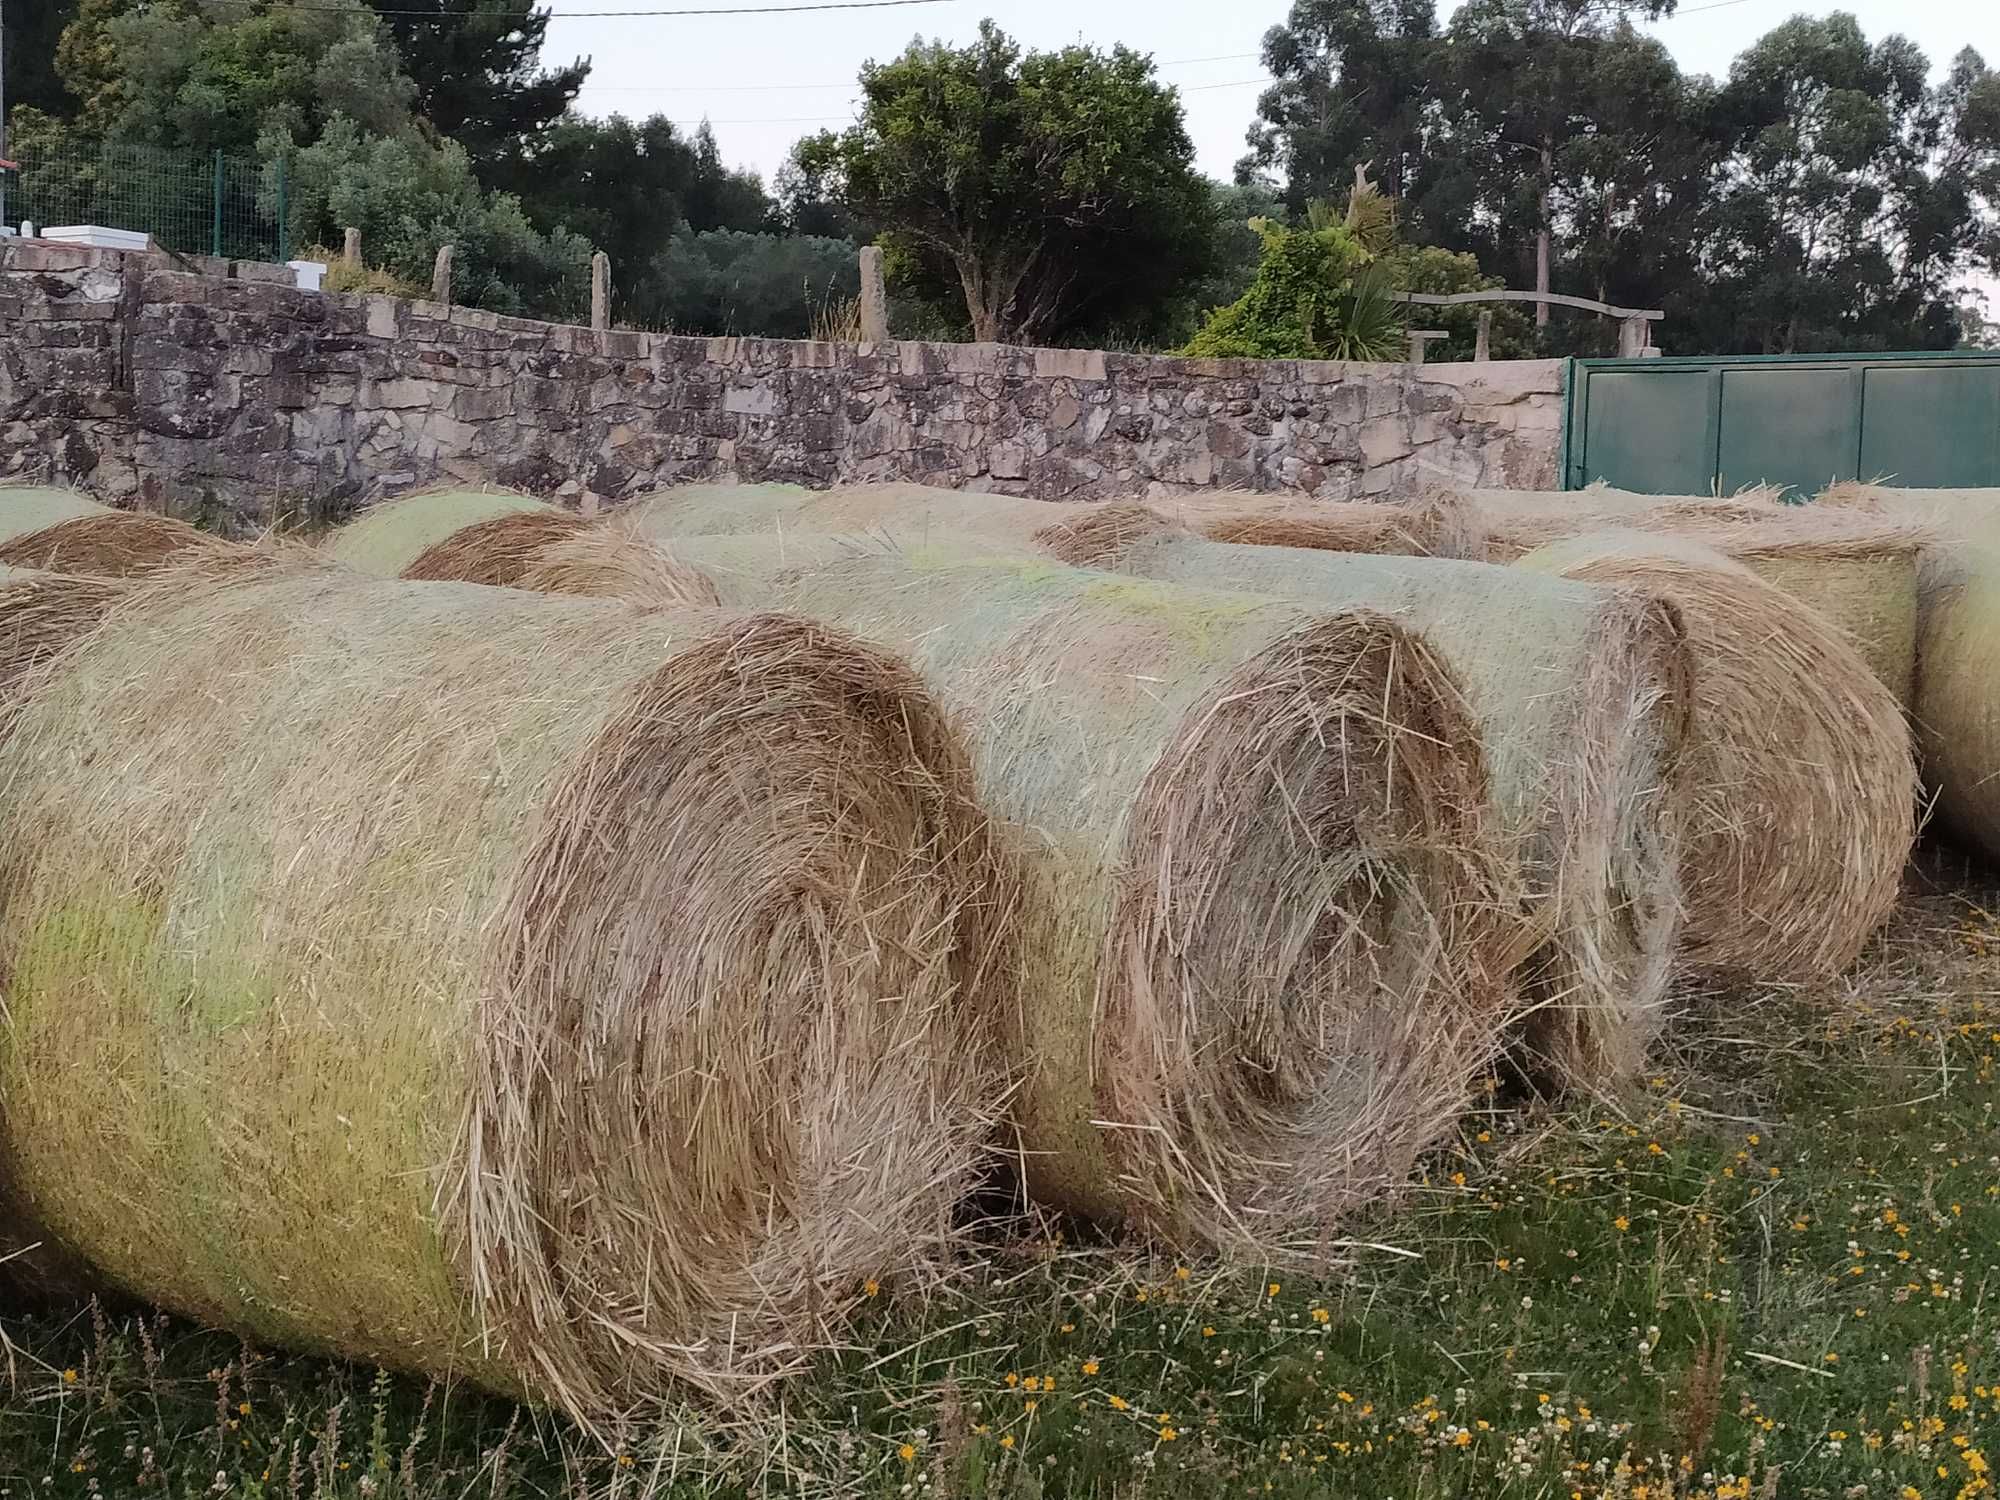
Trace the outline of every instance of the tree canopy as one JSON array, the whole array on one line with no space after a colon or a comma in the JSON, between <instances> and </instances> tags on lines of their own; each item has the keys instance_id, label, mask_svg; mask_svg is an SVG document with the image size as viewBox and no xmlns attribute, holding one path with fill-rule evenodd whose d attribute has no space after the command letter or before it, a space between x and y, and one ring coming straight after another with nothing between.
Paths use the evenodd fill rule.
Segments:
<instances>
[{"instance_id":1,"label":"tree canopy","mask_svg":"<svg viewBox=\"0 0 2000 1500\"><path fill-rule=\"evenodd\" d=\"M1949 345L1965 326L1959 285L1969 271L1996 268L2000 162L2000 81L1975 52L1962 52L1936 81L1924 53L1900 36L1869 44L1851 15L1785 21L1738 58L1724 81L1683 74L1664 47L1630 23L1672 11L1672 0L1466 0L1441 30L1427 0L1298 0L1263 45L1276 81L1261 99L1239 176L1274 175L1292 205L1326 193L1355 161L1369 161L1403 200L1409 233L1416 242L1469 253L1509 287L1550 289L1667 311L1665 343L1712 353ZM1573 320L1543 330L1544 350L1571 353L1611 330Z\"/></svg>"},{"instance_id":2,"label":"tree canopy","mask_svg":"<svg viewBox=\"0 0 2000 1500\"><path fill-rule=\"evenodd\" d=\"M1026 50L988 21L967 45L922 40L862 71L858 122L800 142L772 185L727 165L712 131L577 111L590 61L545 62L548 16L527 0L7 0L6 80L12 153L110 180L113 151L179 153L192 182L215 151L236 160L268 224L282 161L292 242L304 246L358 224L371 260L401 282L424 283L437 247L454 244L460 294L485 306L571 317L581 310L591 249L613 257L615 317L696 331L799 332L853 291L842 259L870 240L886 248L900 332L1046 343L1325 347L1328 308L1353 321L1378 273L1403 290L1544 289L1666 311L1662 346L1705 354L1938 347L1994 337L1966 279L2000 272L2000 76L1969 48L1939 66L1903 36L1868 38L1850 14L1792 18L1770 29L1719 78L1687 74L1640 22L1674 11L1668 0L1294 0L1261 49L1270 76L1232 186L1198 176L1179 98L1145 54L1123 47ZM1343 198L1359 165L1396 203L1396 255L1356 265L1314 204ZM1611 324L1563 312L1536 329L1505 308L1494 315L1495 353L1609 352ZM1433 357L1468 352L1476 309L1426 313L1453 336Z\"/></svg>"},{"instance_id":3,"label":"tree canopy","mask_svg":"<svg viewBox=\"0 0 2000 1500\"><path fill-rule=\"evenodd\" d=\"M1177 96L1156 80L1151 59L1119 46L1108 53L1082 46L1027 53L989 21L968 47L917 41L897 60L863 67L861 122L845 132L808 140L794 155L798 180L838 181L843 199L855 217L879 225L915 275L958 287L974 339L1029 342L1057 337L1084 321L1107 324L1171 295L1176 284L1206 271L1213 246L1212 198L1197 173Z\"/></svg>"}]
</instances>

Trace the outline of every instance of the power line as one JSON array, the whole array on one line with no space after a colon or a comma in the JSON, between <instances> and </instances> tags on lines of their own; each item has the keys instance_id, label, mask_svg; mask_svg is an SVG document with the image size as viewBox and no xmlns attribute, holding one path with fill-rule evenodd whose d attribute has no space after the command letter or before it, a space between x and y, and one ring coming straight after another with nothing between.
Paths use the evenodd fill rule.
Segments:
<instances>
[{"instance_id":1,"label":"power line","mask_svg":"<svg viewBox=\"0 0 2000 1500\"><path fill-rule=\"evenodd\" d=\"M452 12L406 9L377 9L367 6L315 3L310 0L204 0L205 4L256 9L274 9L335 14L366 13L390 17L428 20L441 23L474 20L587 19L619 19L786 14L827 11L847 11L948 3L954 0L815 0L811 2L760 6L720 6L672 9L556 11L537 10Z\"/></svg>"}]
</instances>

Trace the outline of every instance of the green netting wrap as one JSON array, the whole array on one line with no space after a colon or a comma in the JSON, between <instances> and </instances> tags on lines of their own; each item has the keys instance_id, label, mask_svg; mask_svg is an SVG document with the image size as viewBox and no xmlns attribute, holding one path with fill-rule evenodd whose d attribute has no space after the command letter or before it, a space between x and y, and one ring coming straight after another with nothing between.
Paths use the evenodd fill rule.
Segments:
<instances>
[{"instance_id":1,"label":"green netting wrap","mask_svg":"<svg viewBox=\"0 0 2000 1500\"><path fill-rule=\"evenodd\" d=\"M529 496L505 491L438 490L373 505L324 539L321 550L348 567L380 577L438 576L428 572L413 573L431 551L468 528L514 516L570 518L561 509ZM455 581L487 581L457 577Z\"/></svg>"},{"instance_id":2,"label":"green netting wrap","mask_svg":"<svg viewBox=\"0 0 2000 1500\"><path fill-rule=\"evenodd\" d=\"M1955 834L2000 861L2000 508L1983 519L1968 514L1961 538L1927 549L1923 566L1914 717L1926 784L1935 796L1938 814Z\"/></svg>"},{"instance_id":3,"label":"green netting wrap","mask_svg":"<svg viewBox=\"0 0 2000 1500\"><path fill-rule=\"evenodd\" d=\"M1376 609L1424 636L1461 682L1485 746L1496 812L1524 874L1524 898L1540 941L1523 972L1530 1001L1528 1047L1541 1072L1586 1090L1637 1070L1658 1028L1679 927L1679 824L1684 794L1672 773L1684 733L1691 670L1674 609L1638 593L1539 578L1483 564L1168 539L1127 547L1111 566L1162 581L1282 597L1321 609Z\"/></svg>"},{"instance_id":4,"label":"green netting wrap","mask_svg":"<svg viewBox=\"0 0 2000 1500\"><path fill-rule=\"evenodd\" d=\"M1001 1106L990 991L1015 903L972 796L962 747L907 668L824 625L792 617L653 610L460 585L373 581L320 562L259 558L178 571L139 589L38 685L0 749L0 950L10 1023L0 1034L0 1173L39 1223L124 1289L255 1340L480 1381L601 1419L682 1383L732 1395L791 1368L841 1329L869 1281L933 1274Z\"/></svg>"},{"instance_id":5,"label":"green netting wrap","mask_svg":"<svg viewBox=\"0 0 2000 1500\"><path fill-rule=\"evenodd\" d=\"M674 544L678 561L708 574L727 603L759 600L833 621L906 655L967 735L981 801L1009 827L1027 878L1014 1045L1022 1080L1013 1118L1026 1185L1038 1201L1109 1221L1266 1254L1313 1248L1338 1216L1404 1179L1418 1154L1457 1119L1511 1020L1503 973L1520 928L1486 816L1483 761L1454 682L1425 643L1374 611L1313 612L1273 601L1181 589L1036 561L982 560L829 537L713 537ZM605 532L603 587L625 590L644 560L629 538Z\"/></svg>"},{"instance_id":6,"label":"green netting wrap","mask_svg":"<svg viewBox=\"0 0 2000 1500\"><path fill-rule=\"evenodd\" d=\"M1916 830L1916 785L1909 733L1898 704L1842 631L1747 567L1689 539L1626 531L1597 533L1542 548L1515 565L1526 570L1653 591L1679 607L1694 663L1683 886L1687 902L1686 951L1695 963L1786 981L1844 970L1890 914Z\"/></svg>"}]
</instances>

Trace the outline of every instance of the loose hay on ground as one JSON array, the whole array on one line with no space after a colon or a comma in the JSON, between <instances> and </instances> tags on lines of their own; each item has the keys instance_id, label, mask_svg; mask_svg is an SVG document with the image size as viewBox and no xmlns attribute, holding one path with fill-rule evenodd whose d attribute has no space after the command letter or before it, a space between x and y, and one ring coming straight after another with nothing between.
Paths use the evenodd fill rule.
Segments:
<instances>
[{"instance_id":1,"label":"loose hay on ground","mask_svg":"<svg viewBox=\"0 0 2000 1500\"><path fill-rule=\"evenodd\" d=\"M967 561L932 548L889 552L880 541L789 535L680 540L675 555L709 575L729 604L761 601L830 619L908 655L968 736L981 799L1011 829L1028 875L1014 1052L1025 1074L1013 1116L1028 1190L1037 1201L1106 1221L1271 1256L1314 1249L1341 1214L1401 1182L1422 1150L1457 1120L1511 1018L1502 973L1521 932L1485 817L1482 757L1451 676L1421 639L1373 611L1316 613L1266 600L1172 588L1024 559Z\"/></svg>"},{"instance_id":2,"label":"loose hay on ground","mask_svg":"<svg viewBox=\"0 0 2000 1500\"><path fill-rule=\"evenodd\" d=\"M422 563L427 554L466 528L507 517L567 515L558 508L523 494L505 491L436 490L371 505L357 517L329 534L321 544L323 552L350 568L381 577L398 577Z\"/></svg>"},{"instance_id":3,"label":"loose hay on ground","mask_svg":"<svg viewBox=\"0 0 2000 1500\"><path fill-rule=\"evenodd\" d=\"M1573 1088L1594 1089L1637 1071L1659 1024L1679 927L1680 789L1672 772L1685 732L1692 675L1677 609L1635 592L1527 577L1512 569L1432 559L1349 556L1163 538L1132 545L1103 565L1165 582L1292 599L1315 609L1378 609L1428 639L1463 685L1486 750L1496 814L1523 872L1527 908L1539 942L1522 973L1529 1003L1526 1044L1535 1073Z\"/></svg>"},{"instance_id":4,"label":"loose hay on ground","mask_svg":"<svg viewBox=\"0 0 2000 1500\"><path fill-rule=\"evenodd\" d=\"M1695 666L1688 758L1689 795L1683 885L1687 905L1686 950L1691 962L1780 981L1845 969L1890 911L1916 830L1915 778L1909 734L1898 705L1840 630L1747 568L1694 541L1627 531L1588 535L1540 549L1516 565L1533 571L1654 591L1680 607Z\"/></svg>"},{"instance_id":5,"label":"loose hay on ground","mask_svg":"<svg viewBox=\"0 0 2000 1500\"><path fill-rule=\"evenodd\" d=\"M834 1335L870 1280L927 1274L1001 1103L982 974L1004 947L1007 886L971 797L962 747L905 667L823 625L790 617L656 611L455 585L381 582L283 560L179 571L135 593L37 688L0 751L0 947L11 1025L0 1033L1 1158L32 1214L123 1288L250 1338L424 1371L461 1373L599 1418L682 1380L735 1396Z\"/></svg>"}]
</instances>

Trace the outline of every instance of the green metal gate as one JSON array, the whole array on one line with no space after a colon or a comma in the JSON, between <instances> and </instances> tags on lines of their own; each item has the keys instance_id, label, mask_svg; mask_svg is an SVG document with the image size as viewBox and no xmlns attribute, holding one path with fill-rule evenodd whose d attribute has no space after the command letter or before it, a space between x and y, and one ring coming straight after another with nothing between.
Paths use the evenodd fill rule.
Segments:
<instances>
[{"instance_id":1,"label":"green metal gate","mask_svg":"<svg viewBox=\"0 0 2000 1500\"><path fill-rule=\"evenodd\" d=\"M2000 353L1945 352L1870 356L1771 356L1572 360L1568 371L1562 461L1563 488L1575 489L1600 480L1618 488L1662 494L1726 494L1766 482L1803 497L1841 479L1880 480L1910 487L2000 487Z\"/></svg>"}]
</instances>

